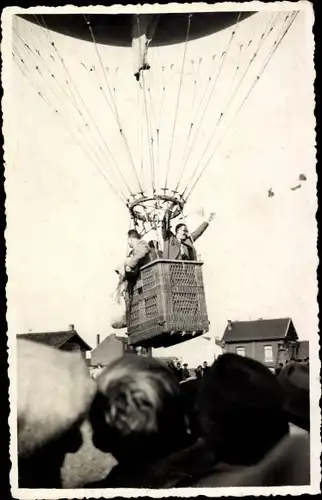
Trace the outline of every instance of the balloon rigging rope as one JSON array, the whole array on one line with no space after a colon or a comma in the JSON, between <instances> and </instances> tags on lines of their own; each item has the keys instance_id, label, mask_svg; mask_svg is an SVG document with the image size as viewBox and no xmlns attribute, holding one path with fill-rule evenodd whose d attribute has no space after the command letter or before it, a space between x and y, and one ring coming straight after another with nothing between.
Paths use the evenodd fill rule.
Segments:
<instances>
[{"instance_id":1,"label":"balloon rigging rope","mask_svg":"<svg viewBox=\"0 0 322 500\"><path fill-rule=\"evenodd\" d=\"M189 139L192 129L192 128L198 117L201 109L209 87L213 77L209 77L207 81L206 86L203 93L200 101L197 107L197 111L194 114L192 119L191 120L190 126L191 132L190 130ZM198 81L198 76L202 62L202 58L200 58L197 72L196 81ZM215 57L213 55L213 66L215 65L216 61ZM225 51L221 54L221 58L222 58L225 52ZM216 78L218 79L219 75Z\"/></svg>"},{"instance_id":2,"label":"balloon rigging rope","mask_svg":"<svg viewBox=\"0 0 322 500\"><path fill-rule=\"evenodd\" d=\"M157 171L160 172L160 137L161 125L161 121L163 117L163 111L166 92L167 86L166 88L166 83L164 80L164 72L165 68L166 67L162 66L161 71L162 71L161 76L162 74L162 91L160 108L158 118L156 125L157 148Z\"/></svg>"},{"instance_id":3,"label":"balloon rigging rope","mask_svg":"<svg viewBox=\"0 0 322 500\"><path fill-rule=\"evenodd\" d=\"M194 83L196 84L198 80L202 62L202 58L199 58L197 70L197 72L195 76L195 81ZM195 109L195 101L196 85L194 87L193 100L193 102L192 113ZM194 114L193 115L194 117Z\"/></svg>"},{"instance_id":4,"label":"balloon rigging rope","mask_svg":"<svg viewBox=\"0 0 322 500\"><path fill-rule=\"evenodd\" d=\"M177 190L179 185L186 167L191 154L195 143L200 131L202 124L209 109L209 104L211 100L212 96L220 77L229 51L237 29L239 24L239 21L241 16L241 12L239 12L237 18L236 27L234 27L228 42L226 49L222 52L221 56L221 60L217 74L214 82L212 86L211 91L205 104L203 109L199 108L202 109L200 122L199 123L195 134L189 149L188 150L185 161L180 173L178 182L176 188Z\"/></svg>"},{"instance_id":5,"label":"balloon rigging rope","mask_svg":"<svg viewBox=\"0 0 322 500\"><path fill-rule=\"evenodd\" d=\"M141 109L140 89L137 85L136 91L137 113L137 142L138 162L140 170L138 171L142 174L143 163L142 144L142 134L143 112L143 103Z\"/></svg>"},{"instance_id":6,"label":"balloon rigging rope","mask_svg":"<svg viewBox=\"0 0 322 500\"><path fill-rule=\"evenodd\" d=\"M212 77L209 77L206 84L205 88L202 94L202 96L199 102L197 107L197 111L193 114L190 123L190 125L188 137L189 142L190 138L192 131L194 125L198 117L203 104L205 98L207 94L210 83L212 81ZM198 82L198 74L201 66L202 60L202 58L200 58L196 77L196 82ZM215 58L213 55L213 65L216 63ZM224 54L224 51L221 55L222 58Z\"/></svg>"},{"instance_id":7,"label":"balloon rigging rope","mask_svg":"<svg viewBox=\"0 0 322 500\"><path fill-rule=\"evenodd\" d=\"M23 58L19 55L19 51L17 47L13 53L14 60L18 67L21 72L29 82L34 89L38 95L45 103L51 111L54 109L55 115L59 115L62 122L66 125L66 129L69 134L76 142L80 148L97 170L101 176L105 179L114 192L121 201L122 203L127 200L124 195L116 190L110 180L102 169L101 162L99 158L95 161L85 148L83 143L75 134L73 128L70 128L70 124L64 118L60 112L53 105L42 93L41 89L37 87L32 78L28 74L28 69ZM93 155L98 154L92 147ZM20 66L17 60L18 57L23 67ZM86 136L84 136L85 142L86 140ZM81 129L79 132L82 133ZM22 68L26 68L25 70Z\"/></svg>"},{"instance_id":8,"label":"balloon rigging rope","mask_svg":"<svg viewBox=\"0 0 322 500\"><path fill-rule=\"evenodd\" d=\"M193 125L194 120L195 112L196 97L197 85L199 78L199 73L201 66L202 62L202 58L199 58L199 62L196 75L194 77L193 92L192 103L192 107L190 124L188 136L187 141L189 141ZM211 80L211 76L207 81L206 87L204 92L203 95L206 93ZM203 98L202 97L201 102L202 103L203 102ZM199 110L200 108L201 103L198 107ZM214 57L213 60L214 62Z\"/></svg>"},{"instance_id":9,"label":"balloon rigging rope","mask_svg":"<svg viewBox=\"0 0 322 500\"><path fill-rule=\"evenodd\" d=\"M184 189L183 194L185 194L189 186L197 172L200 164L206 152L209 148L217 132L218 126L222 119L226 114L232 103L242 83L247 75L255 60L267 37L271 32L274 27L271 27L272 19L271 17L268 24L262 33L258 44L257 48L248 62L247 66L242 75L230 98L225 110L220 113L212 133L209 140L202 153L201 156L188 180ZM273 24L276 20L279 14L277 14L273 22ZM250 43L247 45L250 46Z\"/></svg>"},{"instance_id":10,"label":"balloon rigging rope","mask_svg":"<svg viewBox=\"0 0 322 500\"><path fill-rule=\"evenodd\" d=\"M84 15L85 21L89 29L95 48L103 73L106 84L115 110L115 115L119 129L120 134L124 141L129 158L138 183L139 188L143 193L143 190L138 174L132 155L130 149L128 142L121 124L118 113L115 101L114 101L112 92L111 91L107 77L106 72L96 41L92 28L90 20Z\"/></svg>"},{"instance_id":11,"label":"balloon rigging rope","mask_svg":"<svg viewBox=\"0 0 322 500\"><path fill-rule=\"evenodd\" d=\"M37 56L17 31L17 38L22 44L24 50L41 60L48 74L48 79L37 65L36 70L45 84L45 88L54 96L69 118L69 112L65 103L52 87L50 82L55 81L58 87L71 103L84 123L87 130L91 130L86 118L79 107L75 94L83 104L86 111L105 148L99 143L98 149L104 158L103 162L98 153L79 126L75 128L84 139L82 142L75 133L76 141L95 167L108 183L119 199L126 203L126 198L122 191L118 192L113 183L100 168L106 169L106 163L111 164L106 155L107 153L131 195L131 190L107 144L102 134L72 78L69 71L54 42L43 16L40 16L47 37L67 76L66 82L69 92L63 87L52 72L39 50L35 51ZM297 10L286 16L281 30L282 34L277 37L267 56L264 64L258 73L254 82L239 106L232 120L218 141L210 156L196 178L195 178L206 154L212 143L220 123L228 111L245 77L264 43L273 30L276 20L280 14L276 14L275 20L272 17L266 29L262 34L258 42L258 47L249 61L245 70L234 89L233 86L240 68L242 45L240 47L239 58L229 90L228 95L231 94L223 110L219 115L212 134L198 161L182 194L186 193L189 185L193 182L185 201L189 198L207 167L212 160L217 150L268 64L271 58L286 35L298 14ZM143 97L141 121L143 127L143 117L145 109L150 158L152 189L155 190L155 183L156 179L154 149L153 126L149 117L144 71L142 71L143 91ZM202 123L209 106L208 105L221 72L233 38L236 32L234 28L227 48L221 55L221 61L214 84L209 95L196 132L187 154L176 188L177 190L180 183ZM119 131L125 142L141 191L143 191L127 141L122 129L117 109L116 96L114 101L103 64L90 23L86 22L90 29L97 53L110 94L115 111L114 114L110 103L102 87L100 88L119 126ZM167 188L168 178L179 107L187 47L190 32L191 16L189 14L179 88L177 99L168 160L165 188ZM64 121L64 117L56 108L51 101L33 81L31 72L16 48L17 55L13 52L14 60L21 72L26 77L42 100ZM153 106L153 102L150 88L148 88L150 99L150 108L151 120L155 122L157 137L157 164L159 169L159 136L166 86L163 82L159 120L157 124ZM204 101L210 81L209 78L200 103ZM188 145L192 129L190 125L187 144ZM95 160L86 149L85 144L91 150ZM70 125L67 120L67 129L71 137ZM202 107L200 104L195 117L196 119ZM50 54L51 59L57 64L57 60ZM236 25L238 25L241 13L239 13ZM202 59L199 59L198 75ZM196 88L194 86L193 109ZM143 168L143 156L141 151L141 162ZM254 42L251 38L248 47ZM36 16L37 24L41 25ZM142 143L143 130L140 138ZM164 72L162 68L162 78Z\"/></svg>"},{"instance_id":12,"label":"balloon rigging rope","mask_svg":"<svg viewBox=\"0 0 322 500\"><path fill-rule=\"evenodd\" d=\"M157 133L159 133L160 129L162 113L163 109L165 95L166 89L166 84L164 81L164 71L165 67L163 65L162 67L162 92L160 108L159 114L159 118L157 124Z\"/></svg>"},{"instance_id":13,"label":"balloon rigging rope","mask_svg":"<svg viewBox=\"0 0 322 500\"><path fill-rule=\"evenodd\" d=\"M253 89L263 73L280 44L285 37L296 18L299 12L300 11L293 11L291 16L286 16L283 26L289 17L291 17L287 24L287 25L279 39L275 40L275 41L271 50L267 57L265 62L262 68L258 74L253 84L244 98L236 112L233 119L228 126L215 147L210 157L204 166L191 188L187 198L188 199L196 186L207 167L212 160L214 156L222 141L226 135L236 117L247 100Z\"/></svg>"},{"instance_id":14,"label":"balloon rigging rope","mask_svg":"<svg viewBox=\"0 0 322 500\"><path fill-rule=\"evenodd\" d=\"M189 183L191 182L197 172L200 165L206 153L211 145L216 134L220 123L229 110L240 87L259 53L259 52L265 41L273 29L272 23L272 18L263 32L261 36L259 41L258 46L253 55L250 59L246 68L235 88L229 98L225 108L220 112L212 132L208 141L199 159L196 163L196 165L188 181L183 193L185 193L188 188ZM232 81L232 82L236 79L236 75L240 66L238 62ZM277 14L273 22L273 25L276 20L279 14ZM232 88L232 83L230 87Z\"/></svg>"},{"instance_id":15,"label":"balloon rigging rope","mask_svg":"<svg viewBox=\"0 0 322 500\"><path fill-rule=\"evenodd\" d=\"M125 185L130 195L133 195L133 193L127 181L122 172L122 169L119 168L117 164L117 174L120 176L121 180ZM95 69L94 67L93 70L94 71L88 70L88 68L82 63L81 63L87 72L94 72L96 75L97 76ZM103 95L105 99L107 99L105 94L103 91ZM110 103L107 101L109 105L110 107ZM102 87L99 88L102 89Z\"/></svg>"},{"instance_id":16,"label":"balloon rigging rope","mask_svg":"<svg viewBox=\"0 0 322 500\"><path fill-rule=\"evenodd\" d=\"M159 185L158 187L159 182L158 175L158 151L154 151L157 149L156 128L157 130L156 112L152 95L153 81L153 70L150 74L150 83L147 89L149 98L151 113L152 128L151 135L151 144L153 160L154 170L154 188L157 192ZM152 56L152 68L156 66L155 56Z\"/></svg>"},{"instance_id":17,"label":"balloon rigging rope","mask_svg":"<svg viewBox=\"0 0 322 500\"><path fill-rule=\"evenodd\" d=\"M194 78L194 84L193 95L192 102L193 100L192 107L191 118L188 131L187 136L185 140L185 145L182 150L183 151L181 163L182 167L181 170L176 187L177 191L182 178L184 170L184 165L185 157L187 153L191 136L191 135L196 118L199 114L199 112L202 107L203 102L209 88L212 77L208 77L206 85L201 98L198 104L197 108L197 112L194 113L195 107L195 95L197 87L198 80L198 76L202 61L202 58L199 58L199 62L196 75ZM215 63L215 55L212 56L213 66Z\"/></svg>"},{"instance_id":18,"label":"balloon rigging rope","mask_svg":"<svg viewBox=\"0 0 322 500\"><path fill-rule=\"evenodd\" d=\"M190 34L191 22L192 14L188 14L188 20L186 33L186 37L183 56L181 72L179 87L176 105L175 112L174 122L172 132L170 147L167 165L167 170L165 184L165 190L167 187L169 170L172 153L174 137L177 121L178 112L180 99L181 95L181 91L183 78L184 68L186 57L187 48Z\"/></svg>"},{"instance_id":19,"label":"balloon rigging rope","mask_svg":"<svg viewBox=\"0 0 322 500\"><path fill-rule=\"evenodd\" d=\"M91 113L83 98L78 89L69 71L54 42L49 32L49 30L43 17L44 16L40 16L47 38L49 39L50 43L59 59L68 78L66 82L69 87L69 81L70 81L77 95L84 107L88 115L104 146L110 158L116 169L120 172L119 167L113 155L104 138ZM72 93L72 89L70 88L70 89Z\"/></svg>"},{"instance_id":20,"label":"balloon rigging rope","mask_svg":"<svg viewBox=\"0 0 322 500\"><path fill-rule=\"evenodd\" d=\"M20 54L18 49L16 48L16 54L13 53L15 63L16 63L19 69L40 97L52 111L53 109L56 115L58 115L65 125L69 134L76 142L80 147L85 155L89 158L91 162L108 183L118 197L122 202L126 199L123 193L116 190L104 171L104 164L98 156L97 152L89 142L81 129L76 127L71 127L70 123L64 117L61 112L57 109L56 104L52 103L50 99L46 98L41 89L34 83L31 72ZM69 114L64 104L51 86L50 81L48 82L46 78L38 66L36 66L37 71L44 81L46 90L50 90L67 114ZM37 56L30 47L22 38L16 30L14 30L18 38L33 56L36 57L40 57L43 62L44 60L40 55L39 51L36 51L38 55ZM96 162L84 147L83 141L81 141L74 132L74 128L77 128L78 132L82 135L84 140L88 147L92 150L92 154L96 157ZM53 74L50 73L50 69L46 66L50 74L57 84L59 83ZM18 58L23 67L18 64L17 58ZM67 97L70 98L67 93Z\"/></svg>"},{"instance_id":21,"label":"balloon rigging rope","mask_svg":"<svg viewBox=\"0 0 322 500\"><path fill-rule=\"evenodd\" d=\"M155 173L154 160L151 141L151 132L149 118L147 105L146 88L144 69L143 68L142 72L143 94L146 126L147 138L149 151L150 161L151 176L152 190L154 193L155 189ZM142 43L140 35L141 34L139 14L136 17L139 40L140 49L142 56L144 52L142 48Z\"/></svg>"},{"instance_id":22,"label":"balloon rigging rope","mask_svg":"<svg viewBox=\"0 0 322 500\"><path fill-rule=\"evenodd\" d=\"M146 124L147 136L149 151L150 159L151 179L152 187L152 191L155 192L155 169L153 151L152 146L153 148L153 138L152 138L150 122L149 117L147 103L146 88L145 77L143 71L142 73L143 92L144 104L145 113L146 121L145 119Z\"/></svg>"},{"instance_id":23,"label":"balloon rigging rope","mask_svg":"<svg viewBox=\"0 0 322 500\"><path fill-rule=\"evenodd\" d=\"M159 180L158 175L159 168L158 159L159 157L157 131L157 120L155 107L153 98L152 93L153 87L153 79L154 73L152 70L149 74L149 82L147 88L148 92L149 102L151 113L151 120L152 124L151 133L151 146L153 159L154 171L154 189L157 193L158 189ZM151 68L158 67L154 51L152 53Z\"/></svg>"},{"instance_id":24,"label":"balloon rigging rope","mask_svg":"<svg viewBox=\"0 0 322 500\"><path fill-rule=\"evenodd\" d=\"M181 165L181 168L176 187L177 191L181 180L186 166L187 160L187 155L189 155L189 143L195 122L198 116L203 104L204 100L209 88L212 77L208 77L206 85L199 102L197 107L197 111L191 119L188 132L183 150ZM199 59L199 66L198 70L199 70L202 59ZM213 65L215 60L215 58L213 55ZM224 51L221 56L223 58ZM198 81L196 77L195 83Z\"/></svg>"}]
</instances>

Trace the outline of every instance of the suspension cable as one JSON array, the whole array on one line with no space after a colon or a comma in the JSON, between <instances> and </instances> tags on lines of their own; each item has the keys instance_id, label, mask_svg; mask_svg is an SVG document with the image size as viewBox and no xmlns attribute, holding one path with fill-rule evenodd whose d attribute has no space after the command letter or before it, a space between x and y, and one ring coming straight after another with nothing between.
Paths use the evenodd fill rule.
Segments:
<instances>
[{"instance_id":1,"label":"suspension cable","mask_svg":"<svg viewBox=\"0 0 322 500\"><path fill-rule=\"evenodd\" d=\"M85 21L89 29L94 45L102 70L105 81L115 110L115 115L113 115L116 119L119 129L119 131L124 141L128 155L136 177L138 184L139 188L143 193L143 190L137 171L131 152L126 136L121 124L119 116L108 81L105 68L100 54L91 24L90 20L84 15Z\"/></svg>"},{"instance_id":2,"label":"suspension cable","mask_svg":"<svg viewBox=\"0 0 322 500\"><path fill-rule=\"evenodd\" d=\"M154 161L152 149L151 140L150 126L147 106L146 89L144 70L142 72L143 94L144 105L146 120L146 126L148 145L149 152L150 158L151 179L152 187L152 191L155 192L154 173ZM141 33L139 16L137 15L136 17L138 33L140 35ZM139 39L139 43L141 54L143 54L142 44L141 37Z\"/></svg>"},{"instance_id":3,"label":"suspension cable","mask_svg":"<svg viewBox=\"0 0 322 500\"><path fill-rule=\"evenodd\" d=\"M30 46L25 42L17 31L17 37L23 45L23 47L27 49L29 54L30 52L36 60L40 58L46 70L51 77L51 81L55 81L58 87L58 89L62 90L69 100L71 99L70 97L57 79L52 71L48 66L45 60L42 56L40 51L35 48L33 51ZM46 89L49 89L65 112L68 119L70 119L69 114L66 107L64 102L60 98L55 89L51 87L50 83L48 84L47 80L44 74L41 70L37 64L36 68L37 72L45 82L46 86ZM84 116L77 106L77 102L73 99L71 101L73 106L76 110L81 118L84 120L85 126L88 130L88 125L85 120ZM88 146L96 157L99 162L105 167L106 160L102 163L92 145L88 144ZM83 137L86 142L89 142L87 138L79 127L76 127L78 131ZM55 58L51 56L52 60L55 62ZM104 151L101 150L104 156L105 156ZM56 108L56 114L58 111ZM62 120L63 118L62 114L61 116Z\"/></svg>"},{"instance_id":4,"label":"suspension cable","mask_svg":"<svg viewBox=\"0 0 322 500\"><path fill-rule=\"evenodd\" d=\"M56 92L54 88L48 82L45 76L38 65L37 64L36 69L37 71L44 81L45 85L46 88L49 89L58 102L61 107L62 107L68 117L68 111L65 105L61 100L59 96ZM19 35L17 32L17 34L19 39L28 50L36 59L37 57L35 53L24 41ZM54 74L52 74L47 65L46 67L47 71L48 71L50 76L54 79L57 84L61 87L57 79L56 79ZM85 141L88 142L88 146L92 147L90 143L88 141L87 138L79 128L78 127L78 131L82 134ZM83 117L81 113L78 108L77 109L82 117ZM45 61L42 57L42 62L43 60L45 64ZM20 58L22 62L22 58L20 57ZM67 93L67 97L69 97L68 95ZM55 106L54 104L54 108L55 110ZM58 112L58 110L55 111ZM86 121L85 124L86 126Z\"/></svg>"},{"instance_id":5,"label":"suspension cable","mask_svg":"<svg viewBox=\"0 0 322 500\"><path fill-rule=\"evenodd\" d=\"M186 38L185 42L183 58L182 62L181 75L180 79L178 95L176 105L174 122L173 127L170 147L167 165L167 170L165 184L165 189L167 188L169 169L171 159L173 144L174 137L176 126L178 111L180 99L184 68L186 56L187 47L190 34L190 33L192 14L188 14L188 21L186 33Z\"/></svg>"},{"instance_id":6,"label":"suspension cable","mask_svg":"<svg viewBox=\"0 0 322 500\"><path fill-rule=\"evenodd\" d=\"M63 67L63 68L67 75L74 88L76 93L83 105L98 134L116 169L120 172L121 171L115 159L102 134L84 100L78 89L78 88L73 79L70 73L53 40L50 34L50 31L45 21L42 16L40 16L48 38L50 39L50 43L58 57Z\"/></svg>"},{"instance_id":7,"label":"suspension cable","mask_svg":"<svg viewBox=\"0 0 322 500\"><path fill-rule=\"evenodd\" d=\"M226 50L221 54L221 63L209 96L205 106L201 115L201 121L200 121L193 139L192 143L189 148L183 167L182 167L176 189L177 189L189 159L194 145L200 131L201 125L209 108L209 104L212 97L213 93L222 71L228 53L232 42L236 33L236 29L238 28L239 20L240 20L241 12L239 12L236 23L236 27L232 31Z\"/></svg>"},{"instance_id":8,"label":"suspension cable","mask_svg":"<svg viewBox=\"0 0 322 500\"><path fill-rule=\"evenodd\" d=\"M202 153L190 178L184 191L185 192L189 183L193 179L209 148L215 136L218 127L220 123L230 108L236 94L241 85L241 84L250 68L254 62L260 50L268 36L272 31L274 27L268 27L267 31L262 34L257 50L253 55L248 64L245 71L242 76L235 89L232 95L229 99L224 109L219 115L209 139ZM233 79L233 81L239 68L238 64ZM275 20L278 18L276 16Z\"/></svg>"},{"instance_id":9,"label":"suspension cable","mask_svg":"<svg viewBox=\"0 0 322 500\"><path fill-rule=\"evenodd\" d=\"M83 143L77 140L76 137L76 142L83 152L93 164L97 170L109 185L118 198L120 199L123 204L124 200L126 203L126 199L123 194L118 192L113 185L109 179L102 170L101 168L93 159L89 154L87 150L83 148ZM21 68L17 62L15 54L13 52L14 59L19 69L32 86L39 96L46 104L52 112L53 108L51 103L44 97L42 93L37 87L34 83L32 79L28 75L28 74L25 70ZM66 128L70 136L71 136L74 141L75 137L67 124ZM54 108L55 114L61 116L57 109ZM24 66L25 64L23 60L24 59L20 59L20 60Z\"/></svg>"},{"instance_id":10,"label":"suspension cable","mask_svg":"<svg viewBox=\"0 0 322 500\"><path fill-rule=\"evenodd\" d=\"M190 183L194 177L205 154L212 142L220 122L230 107L233 102L235 96L246 76L254 62L257 56L265 41L271 32L273 28L270 21L268 25L261 35L257 48L250 59L247 66L231 97L230 98L225 110L220 113L212 133L208 142L203 151L202 155L193 171L188 180L184 189L183 194L184 195ZM278 13L275 18L275 20L277 19Z\"/></svg>"},{"instance_id":11,"label":"suspension cable","mask_svg":"<svg viewBox=\"0 0 322 500\"><path fill-rule=\"evenodd\" d=\"M257 76L253 84L241 103L236 112L233 119L228 126L213 151L211 155L198 176L191 188L189 193L186 198L186 200L189 198L207 167L212 160L215 154L231 126L236 117L239 113L252 91L256 84L259 80L270 61L272 57L275 53L278 47L284 38L298 15L299 11L293 11L291 18L287 26L282 34L279 39L275 41L271 50L266 60L264 65Z\"/></svg>"}]
</instances>

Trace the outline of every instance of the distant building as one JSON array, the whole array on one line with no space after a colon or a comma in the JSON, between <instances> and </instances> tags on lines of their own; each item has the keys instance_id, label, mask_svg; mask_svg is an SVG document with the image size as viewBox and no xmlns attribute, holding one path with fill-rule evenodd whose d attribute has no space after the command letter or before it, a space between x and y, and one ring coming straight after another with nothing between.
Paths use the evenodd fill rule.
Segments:
<instances>
[{"instance_id":1,"label":"distant building","mask_svg":"<svg viewBox=\"0 0 322 500\"><path fill-rule=\"evenodd\" d=\"M16 338L29 340L44 344L64 351L80 351L83 355L85 359L86 356L86 352L91 350L91 346L88 345L80 336L75 329L73 325L69 325L69 329L65 331L52 332L36 333L26 333L18 334Z\"/></svg>"},{"instance_id":2,"label":"distant building","mask_svg":"<svg viewBox=\"0 0 322 500\"><path fill-rule=\"evenodd\" d=\"M121 337L114 334L107 336L101 343L98 335L97 338L97 346L92 350L91 354L91 358L90 365L93 366L102 365L100 366L105 366L114 360L122 356L126 353L134 353L143 356L152 356L152 349L136 348L133 346L129 346L127 341L127 337Z\"/></svg>"},{"instance_id":3,"label":"distant building","mask_svg":"<svg viewBox=\"0 0 322 500\"><path fill-rule=\"evenodd\" d=\"M296 352L297 346L299 345L298 336L291 318L282 318L280 319L261 319L253 321L229 321L222 338L222 346L224 352L232 352L255 359L265 364L268 368L273 369L277 363L282 362L292 357L297 357Z\"/></svg>"},{"instance_id":4,"label":"distant building","mask_svg":"<svg viewBox=\"0 0 322 500\"><path fill-rule=\"evenodd\" d=\"M296 354L296 358L302 360L310 359L309 358L310 355L309 350L309 341L300 341L298 345L298 348Z\"/></svg>"}]
</instances>

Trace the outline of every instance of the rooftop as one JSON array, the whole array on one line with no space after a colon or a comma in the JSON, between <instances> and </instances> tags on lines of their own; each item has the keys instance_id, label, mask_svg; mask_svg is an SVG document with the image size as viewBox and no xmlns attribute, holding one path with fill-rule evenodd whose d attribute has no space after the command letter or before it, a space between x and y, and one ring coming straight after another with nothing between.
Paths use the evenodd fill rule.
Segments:
<instances>
[{"instance_id":1,"label":"rooftop","mask_svg":"<svg viewBox=\"0 0 322 500\"><path fill-rule=\"evenodd\" d=\"M253 321L229 321L222 338L225 343L233 342L269 340L285 338L291 329L296 333L291 318L280 318L278 319L260 319Z\"/></svg>"},{"instance_id":2,"label":"rooftop","mask_svg":"<svg viewBox=\"0 0 322 500\"><path fill-rule=\"evenodd\" d=\"M79 335L75 329L70 329L66 331L51 332L35 333L26 333L18 334L16 338L20 338L37 342L53 347L57 348L61 347L69 341L73 341L79 344L82 349L86 351L92 350L91 348Z\"/></svg>"}]
</instances>

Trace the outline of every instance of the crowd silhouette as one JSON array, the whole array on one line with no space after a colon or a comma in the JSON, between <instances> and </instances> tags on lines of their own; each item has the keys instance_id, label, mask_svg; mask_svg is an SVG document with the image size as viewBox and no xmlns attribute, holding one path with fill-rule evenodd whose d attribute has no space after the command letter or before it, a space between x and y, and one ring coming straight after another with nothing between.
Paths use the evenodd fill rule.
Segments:
<instances>
[{"instance_id":1,"label":"crowd silhouette","mask_svg":"<svg viewBox=\"0 0 322 500\"><path fill-rule=\"evenodd\" d=\"M61 468L66 453L74 453L81 445L80 425L86 420L91 425L93 445L99 450L112 455L118 463L98 481L84 482L80 487L93 488L154 488L241 486L304 485L310 483L310 461L309 438L310 427L309 366L308 360L300 362L291 361L274 374L265 366L255 360L229 353L220 355L210 367L205 363L197 368L192 377L187 365L169 363L169 367L155 359L127 354L106 366L95 379L91 378L80 354L64 352L26 340L18 340L18 428L19 488L62 488ZM294 426L301 432L290 432Z\"/></svg>"},{"instance_id":2,"label":"crowd silhouette","mask_svg":"<svg viewBox=\"0 0 322 500\"><path fill-rule=\"evenodd\" d=\"M184 382L193 378L199 379L204 377L209 367L207 361L203 361L203 365L198 365L196 369L189 369L188 363L182 363L178 360L175 364L174 361L168 361L167 365L169 369L173 372L178 382Z\"/></svg>"}]
</instances>

